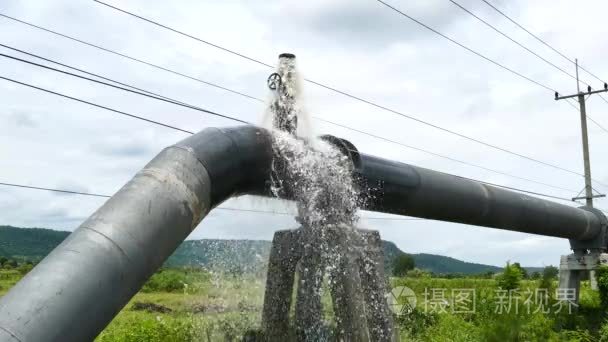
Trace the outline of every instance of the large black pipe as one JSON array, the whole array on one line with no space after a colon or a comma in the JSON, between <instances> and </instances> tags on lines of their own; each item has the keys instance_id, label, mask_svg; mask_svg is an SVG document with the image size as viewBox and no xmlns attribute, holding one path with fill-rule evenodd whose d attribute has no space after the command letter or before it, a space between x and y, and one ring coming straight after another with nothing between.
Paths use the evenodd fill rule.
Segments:
<instances>
[{"instance_id":1,"label":"large black pipe","mask_svg":"<svg viewBox=\"0 0 608 342\"><path fill-rule=\"evenodd\" d=\"M214 207L231 196L242 194L267 194L272 156L271 138L266 130L248 126L231 129L208 129L164 150L88 219L0 300L0 341L22 342L31 341L91 341L111 320L207 214ZM364 191L366 209L395 214L401 214L580 240L590 239L598 235L606 219L600 214L562 205L425 169L357 153L351 143L335 138L329 138L351 156Z\"/></svg>"},{"instance_id":2,"label":"large black pipe","mask_svg":"<svg viewBox=\"0 0 608 342\"><path fill-rule=\"evenodd\" d=\"M362 154L358 156L356 171L362 182L362 187L367 193L366 209L380 212L439 220L563 238L582 241L593 239L599 234L606 219L602 214L564 205L459 177L406 164Z\"/></svg>"}]
</instances>

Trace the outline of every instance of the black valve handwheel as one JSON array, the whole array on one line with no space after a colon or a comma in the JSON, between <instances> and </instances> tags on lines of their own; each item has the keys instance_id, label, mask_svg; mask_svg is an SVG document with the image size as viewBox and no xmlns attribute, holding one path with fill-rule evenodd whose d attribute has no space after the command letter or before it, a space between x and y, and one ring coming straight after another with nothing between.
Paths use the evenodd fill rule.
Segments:
<instances>
[{"instance_id":1,"label":"black valve handwheel","mask_svg":"<svg viewBox=\"0 0 608 342\"><path fill-rule=\"evenodd\" d=\"M267 82L269 89L274 90L278 89L281 83L281 76L277 73L273 73L268 77Z\"/></svg>"}]
</instances>

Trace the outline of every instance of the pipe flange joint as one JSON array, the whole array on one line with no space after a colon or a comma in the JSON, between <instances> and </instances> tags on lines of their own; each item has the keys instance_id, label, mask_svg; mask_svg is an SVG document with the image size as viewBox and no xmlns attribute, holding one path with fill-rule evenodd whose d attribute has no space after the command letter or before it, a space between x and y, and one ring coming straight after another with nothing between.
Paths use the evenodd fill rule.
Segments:
<instances>
[{"instance_id":1,"label":"pipe flange joint","mask_svg":"<svg viewBox=\"0 0 608 342\"><path fill-rule=\"evenodd\" d=\"M359 152L355 146L350 141L331 135L322 135L318 138L334 146L344 155L350 160L352 166L352 170L357 170L361 165L361 158Z\"/></svg>"},{"instance_id":2,"label":"pipe flange joint","mask_svg":"<svg viewBox=\"0 0 608 342\"><path fill-rule=\"evenodd\" d=\"M608 219L604 213L600 210L596 208L586 206L582 206L578 208L592 213L600 220L600 233L595 237L591 239L587 240L579 240L569 239L572 251L583 250L599 250L605 252L608 248Z\"/></svg>"}]
</instances>

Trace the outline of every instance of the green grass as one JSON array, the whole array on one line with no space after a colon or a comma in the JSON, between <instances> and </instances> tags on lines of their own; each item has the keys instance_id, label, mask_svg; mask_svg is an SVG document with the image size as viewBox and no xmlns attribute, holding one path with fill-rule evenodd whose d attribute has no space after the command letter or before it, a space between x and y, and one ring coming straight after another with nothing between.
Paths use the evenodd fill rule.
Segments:
<instances>
[{"instance_id":1,"label":"green grass","mask_svg":"<svg viewBox=\"0 0 608 342\"><path fill-rule=\"evenodd\" d=\"M22 278L22 274L16 270L12 270L0 269L0 296L5 294L8 290Z\"/></svg>"},{"instance_id":2,"label":"green grass","mask_svg":"<svg viewBox=\"0 0 608 342\"><path fill-rule=\"evenodd\" d=\"M600 330L606 318L605 310L601 310L598 292L590 290L588 282L584 282L581 289L580 306L569 315L565 307L561 313L552 312L548 313L534 312L537 306L531 303L529 312L524 304L525 294L521 297L517 314L512 308L510 313L497 313L497 285L493 279L446 279L432 278L410 279L402 278L393 280L393 286L407 286L416 293L418 304L414 312L399 319L402 341L599 341L602 337ZM453 313L449 309L444 312L438 312L424 307L425 289L429 290L426 299L431 299L430 288L445 289L446 301L451 302L451 289L476 289L476 308L474 313ZM538 281L522 281L519 288L524 294L526 290L535 291L538 287ZM556 304L555 300L549 300L549 305Z\"/></svg>"},{"instance_id":3,"label":"green grass","mask_svg":"<svg viewBox=\"0 0 608 342\"><path fill-rule=\"evenodd\" d=\"M502 314L496 312L497 288L496 281L492 279L447 279L427 278L395 278L391 280L391 286L407 286L417 294L418 307L410 313L395 318L402 341L577 341L608 341L608 326L605 322L607 313L601 307L599 294L591 289L586 281L582 286L579 309L571 315L553 313L527 312L522 307L518 313ZM157 341L238 341L249 330L259 329L263 300L264 284L262 280L247 276L235 277L227 275L211 274L195 270L173 270L158 272L146 286L123 309L99 336L96 341L104 342ZM472 313L453 313L449 308L444 312L432 312L424 309L425 289L445 289L446 299L451 300L452 290L473 288L476 292L476 310ZM0 270L0 296L4 293L22 277L21 272L14 270ZM133 309L134 303L152 303L170 310L170 312L138 311ZM331 301L326 291L323 299L326 317L330 320L332 315ZM539 282L527 280L520 283L519 289L535 291Z\"/></svg>"},{"instance_id":4,"label":"green grass","mask_svg":"<svg viewBox=\"0 0 608 342\"><path fill-rule=\"evenodd\" d=\"M259 329L264 287L261 280L247 277L237 278L230 276L213 276L193 273L189 279L195 281L179 289L169 285L165 291L140 291L123 309L97 339L97 341L118 341L122 342L133 341L225 341L240 340L248 330ZM171 313L163 313L132 310L135 302L157 304L170 309ZM183 278L174 276L181 270L168 270L160 273L183 281ZM160 281L152 279L151 283Z\"/></svg>"}]
</instances>

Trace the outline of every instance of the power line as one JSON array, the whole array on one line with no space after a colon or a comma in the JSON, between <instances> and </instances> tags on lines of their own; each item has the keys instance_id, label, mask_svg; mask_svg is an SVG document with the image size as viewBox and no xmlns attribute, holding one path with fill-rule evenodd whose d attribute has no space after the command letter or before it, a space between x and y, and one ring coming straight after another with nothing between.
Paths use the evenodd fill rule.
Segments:
<instances>
[{"instance_id":1,"label":"power line","mask_svg":"<svg viewBox=\"0 0 608 342\"><path fill-rule=\"evenodd\" d=\"M0 182L0 185L4 186L22 188L35 190L39 190L69 194L95 197L106 198L111 198L112 195L96 193L80 191L62 189L45 187L33 186L26 185L13 183ZM276 212L264 211L249 209L245 209L225 207L221 207L221 209L228 210L242 211L255 212L261 212L278 214L285 215L293 215L285 212Z\"/></svg>"},{"instance_id":2,"label":"power line","mask_svg":"<svg viewBox=\"0 0 608 342\"><path fill-rule=\"evenodd\" d=\"M464 11L493 30L517 45L524 49L528 52L540 59L546 63L552 66L566 75L576 80L576 76L575 76L568 72L551 62L541 56L525 46L512 38L494 26L478 16L457 2L453 0L447 0Z\"/></svg>"},{"instance_id":3,"label":"power line","mask_svg":"<svg viewBox=\"0 0 608 342\"><path fill-rule=\"evenodd\" d=\"M571 59L559 51L539 37L531 32L499 9L492 4L486 0L481 0L497 12L517 26L521 29L540 42L558 54L565 59L575 65L575 61ZM595 78L602 83L606 82L601 79L586 69L579 65L579 68Z\"/></svg>"},{"instance_id":4,"label":"power line","mask_svg":"<svg viewBox=\"0 0 608 342\"><path fill-rule=\"evenodd\" d=\"M52 192L95 197L106 198L111 198L111 195L97 193L69 190L45 187L31 186L20 184L1 182L0 181L0 185L4 186L22 188L34 190L40 190ZM215 209L229 210L232 211L254 212L293 216L291 213L283 212L267 211L250 209L246 209L226 207L216 207Z\"/></svg>"},{"instance_id":5,"label":"power line","mask_svg":"<svg viewBox=\"0 0 608 342\"><path fill-rule=\"evenodd\" d=\"M168 128L180 131L191 134L195 134L193 132L185 130L172 126L138 116L104 106L63 94L22 82L1 76L0 75L0 79L2 79L32 88L66 98L93 106L113 112L119 114L148 122ZM539 193L517 188L500 185L481 181L470 178L463 177L457 176L458 177L477 182L490 185L531 194L557 199L565 199L556 196Z\"/></svg>"},{"instance_id":6,"label":"power line","mask_svg":"<svg viewBox=\"0 0 608 342\"><path fill-rule=\"evenodd\" d=\"M205 44L224 51L237 56L248 60L253 62L270 68L274 68L274 66L263 62L259 60L245 55L235 51L231 50L210 42L186 33L172 28L154 21L127 11L111 5L100 1L94 0L96 2L126 14L130 15L139 19L150 23L156 25L165 29L198 41Z\"/></svg>"},{"instance_id":7,"label":"power line","mask_svg":"<svg viewBox=\"0 0 608 342\"><path fill-rule=\"evenodd\" d=\"M135 115L131 114L94 103L80 99L70 96L22 82L1 76L0 75L0 79L2 79L18 84L66 98L93 106L133 118L141 120L158 125L168 128L180 131L191 134L194 134L194 132L189 131L169 125ZM461 178L465 178L469 180L487 184L504 188L537 195L544 196L550 198L560 198L552 195L547 195L539 193L521 189L506 186L489 183L469 178L457 176Z\"/></svg>"},{"instance_id":8,"label":"power line","mask_svg":"<svg viewBox=\"0 0 608 342\"><path fill-rule=\"evenodd\" d=\"M111 198L111 195L96 193L63 189L44 187L34 186L12 183L0 182L1 186L13 187L33 190L37 190L84 196L104 198ZM285 212L238 208L230 207L215 207L214 209L224 210L228 211L247 212L269 214L277 215L296 216L296 214ZM404 221L425 220L429 219L417 218L402 218L380 217L366 217L364 216L360 218L371 220L389 220Z\"/></svg>"},{"instance_id":9,"label":"power line","mask_svg":"<svg viewBox=\"0 0 608 342\"><path fill-rule=\"evenodd\" d=\"M111 195L89 192L70 190L46 187L34 186L12 183L0 182L1 187L2 186L21 188L46 191L85 196L107 198L111 198ZM491 183L478 181L470 178L457 176L459 178L477 182L493 186L499 187L530 194L572 202L570 199L533 192L528 191L516 188L508 187ZM250 209L246 209L227 207L215 207L217 209L248 212L252 212L272 214L295 216L295 214L284 212L270 211ZM426 220L428 219L416 218L402 218L380 217L361 217L365 219L378 220Z\"/></svg>"},{"instance_id":10,"label":"power line","mask_svg":"<svg viewBox=\"0 0 608 342\"><path fill-rule=\"evenodd\" d=\"M134 90L94 79L83 76L37 63L12 56L0 53L0 57L8 58L20 62L57 72L99 84L100 84L139 95L170 103L176 105L181 106L203 112L207 114L216 116L247 124L252 124L248 122L231 116L225 115L181 102L162 97L161 97L144 92Z\"/></svg>"},{"instance_id":11,"label":"power line","mask_svg":"<svg viewBox=\"0 0 608 342\"><path fill-rule=\"evenodd\" d=\"M572 199L557 196L549 195L541 193L525 190L513 187L505 186L483 181L479 181L471 178L459 176L456 176L456 177L472 181L481 183L483 184L506 189L520 192L534 195L541 196L549 198L556 199L568 202L572 202Z\"/></svg>"},{"instance_id":12,"label":"power line","mask_svg":"<svg viewBox=\"0 0 608 342\"><path fill-rule=\"evenodd\" d=\"M273 66L260 60L251 57L176 29L136 14L97 0L93 1L123 13L134 17L173 32L245 59L266 67L273 68ZM64 37L132 60L185 77L204 83L208 85L256 100L263 101L258 98L227 88L164 68L151 63L103 48L97 45L88 43L78 39L74 39L65 35L57 33L53 31L42 28L40 28L48 32L58 34ZM310 79L305 79L305 81L331 91L367 104L379 108L432 127L471 140L470 138L428 123L411 116L407 115L345 92L338 89ZM381 1L380 2L404 15L456 44L504 69L528 80L548 90L555 91L551 88L529 78L470 49L435 30L397 10L393 7ZM556 65L550 62L500 31L459 4L452 0L448 0L510 40L542 60L551 65L572 78L577 78ZM4 15L0 14L4 17L18 21L36 28L41 27ZM594 120L590 118L592 122L602 129L606 131L601 125ZM494 148L496 147L481 143L487 146ZM474 140L473 141L480 143L480 141ZM606 101L601 95L602 100Z\"/></svg>"},{"instance_id":13,"label":"power line","mask_svg":"<svg viewBox=\"0 0 608 342\"><path fill-rule=\"evenodd\" d=\"M556 169L583 177L585 176L581 173L571 170L530 157L468 136L463 134L417 118L392 109L332 87L309 79L304 79L308 82L348 97L386 111L451 134L500 151L531 161ZM272 67L271 65L233 50L228 49L191 35L159 23L152 20L97 0L93 1L152 24L209 45L213 47L218 47L223 51L242 57L261 65ZM389 5L380 0L376 0L392 9L413 20L417 23L436 33L458 45L498 66L546 89L555 92L551 88L529 78L461 44ZM594 180L597 183L604 186L608 186L599 182Z\"/></svg>"},{"instance_id":14,"label":"power line","mask_svg":"<svg viewBox=\"0 0 608 342\"><path fill-rule=\"evenodd\" d=\"M412 17L400 10L381 0L375 0L396 12L420 25L453 43L474 54L496 65L521 77L546 89L551 90L551 88L529 78L481 54L447 36L427 25ZM578 175L584 177L584 174L574 171L562 168L558 166L557 168L567 172L573 173ZM608 185L602 183L596 180L592 180L596 183L608 187ZM516 153L514 154L524 158L529 159L529 157L525 156ZM603 129L603 127L596 122L592 121L595 123ZM538 161L545 165L548 165L541 161ZM556 165L549 164L553 167ZM498 148L501 150L503 148ZM490 25L492 28L494 27Z\"/></svg>"},{"instance_id":15,"label":"power line","mask_svg":"<svg viewBox=\"0 0 608 342\"><path fill-rule=\"evenodd\" d=\"M600 124L598 122L587 115L586 117L593 123L605 132L608 133L608 129L607 129Z\"/></svg>"},{"instance_id":16,"label":"power line","mask_svg":"<svg viewBox=\"0 0 608 342\"><path fill-rule=\"evenodd\" d=\"M3 44L0 44L0 47L2 47L51 63L98 78L145 93L177 103L186 104L185 102L176 100L160 94L121 82L102 75L56 61L46 57ZM133 61L146 65L192 80L202 83L206 85L226 91L247 98L252 99L258 102L264 103L265 101L260 98L244 93L239 92L229 88L210 82L177 72L177 71L169 69L128 56L119 53L112 50L107 50L103 48L99 48L105 51ZM238 120L228 116L227 119ZM89 43L81 42L87 44ZM90 45L95 47L95 45Z\"/></svg>"},{"instance_id":17,"label":"power line","mask_svg":"<svg viewBox=\"0 0 608 342\"><path fill-rule=\"evenodd\" d=\"M274 66L231 49L226 48L219 45L200 38L168 26L129 11L128 11L98 0L93 1L115 10L131 16L162 28L195 40L228 53L244 58L257 64L271 68L274 68ZM447 39L448 39L475 54L511 72L553 92L553 89L518 73L484 56L449 38L418 21L408 16L411 19ZM331 87L311 80L305 79L307 81L332 91L337 92L343 95L349 96L351 95ZM399 11L385 3L379 0L382 3L397 11Z\"/></svg>"},{"instance_id":18,"label":"power line","mask_svg":"<svg viewBox=\"0 0 608 342\"><path fill-rule=\"evenodd\" d=\"M251 96L245 94L231 89L226 88L210 82L205 81L196 77L187 75L137 58L91 43L53 30L46 28L0 13L0 16L6 18L33 28L41 30L46 32L81 44L127 59L161 70L186 78L214 87L242 96L251 98Z\"/></svg>"},{"instance_id":19,"label":"power line","mask_svg":"<svg viewBox=\"0 0 608 342\"><path fill-rule=\"evenodd\" d=\"M472 12L454 0L448 0L452 3L473 17L509 40L527 51L571 78L577 80L576 76L575 76L549 61L509 36ZM378 1L386 6L403 15L426 28L443 37L471 52L502 67L503 66L472 50L450 38L437 31L390 5L380 0L376 0ZM591 118L588 119L608 133L608 130ZM523 77L545 88L547 87L525 77ZM608 101L599 94L598 95L604 102L608 103ZM582 82L587 85L590 86L590 83ZM515 73L519 76L523 76L517 73ZM481 0L483 1L487 3L485 0ZM583 68L579 66L579 68Z\"/></svg>"},{"instance_id":20,"label":"power line","mask_svg":"<svg viewBox=\"0 0 608 342\"><path fill-rule=\"evenodd\" d=\"M376 0L391 9L420 25L472 53L490 62L527 80L546 89L551 90L551 88L525 76L485 56L478 52L473 50L436 30L403 12L381 0ZM549 61L525 46L504 33L463 6L453 0L448 0L452 3L464 11L489 27L511 41L535 56L570 77L576 80L575 76ZM599 95L602 100L608 103L606 99ZM582 82L587 85L590 86L590 83ZM566 58L571 62L575 62L564 56ZM579 66L580 69L586 70ZM591 72L590 74L595 77ZM483 1L487 3L487 1L482 0ZM526 32L531 33L526 30ZM535 36L535 38L540 39Z\"/></svg>"},{"instance_id":21,"label":"power line","mask_svg":"<svg viewBox=\"0 0 608 342\"><path fill-rule=\"evenodd\" d=\"M162 126L182 131L188 133L192 134L194 132L187 131L171 126L147 119L129 114L119 111L103 106L99 105L86 101L78 99L62 94L31 85L4 77L0 77L1 78L13 82L30 87L43 91L47 92L70 99L80 102L88 104L94 106L112 111L120 114L125 115L142 120L161 125ZM548 195L543 194L520 189L503 186L485 182L480 182L487 184L507 188L512 190L524 192L542 196L559 199L566 200L566 199L554 196ZM333 88L318 83L314 83L332 90L352 97L352 95L347 94ZM174 102L170 102L174 104L179 104L179 102ZM573 172L565 169L564 170L572 173ZM121 89L129 91L128 89L121 88ZM141 95L146 95L144 94L138 93ZM545 165L553 166L549 164ZM228 88L227 90L231 91ZM377 0L381 2L383 1ZM362 132L366 134L368 133ZM331 123L334 124L336 123Z\"/></svg>"},{"instance_id":22,"label":"power line","mask_svg":"<svg viewBox=\"0 0 608 342\"><path fill-rule=\"evenodd\" d=\"M44 88L9 78L0 76L0 80L1 79L14 83L55 95L92 106L110 111L115 113L151 123L157 125L190 134L194 134L194 132L183 129L156 121L149 119L136 115L125 112L84 100L67 95Z\"/></svg>"},{"instance_id":23,"label":"power line","mask_svg":"<svg viewBox=\"0 0 608 342\"><path fill-rule=\"evenodd\" d=\"M487 0L481 0L485 3L490 7L521 29L540 42L552 50L571 63L576 65L576 62L559 51L539 37L524 27L509 16L496 7ZM605 83L605 81L601 79L591 72L580 65L578 65L579 68L587 73L602 83ZM599 96L604 102L608 103L608 101L602 96L598 94Z\"/></svg>"},{"instance_id":24,"label":"power line","mask_svg":"<svg viewBox=\"0 0 608 342\"><path fill-rule=\"evenodd\" d=\"M481 58L495 65L520 77L543 88L552 92L555 92L555 90L516 71L507 67L500 63L468 47L461 43L438 31L416 19L387 3L381 0L375 0L383 5L423 27L440 36L456 45Z\"/></svg>"},{"instance_id":25,"label":"power line","mask_svg":"<svg viewBox=\"0 0 608 342\"><path fill-rule=\"evenodd\" d=\"M336 89L311 80L306 80L312 83L341 94L403 117L457 136L515 156L569 173L580 176L584 176L583 174L532 158L482 141L465 135L422 120L417 118L377 104L372 102L341 91ZM24 21L4 14L0 13L1 16L6 18L65 38L92 47L144 64L160 69L216 87L254 99L259 100L248 95L231 90L181 73L143 61L91 43L48 29ZM606 186L606 185L596 181L598 184Z\"/></svg>"},{"instance_id":26,"label":"power line","mask_svg":"<svg viewBox=\"0 0 608 342\"><path fill-rule=\"evenodd\" d=\"M79 191L60 189L48 188L44 187L32 186L25 185L12 183L0 182L0 185L5 186L22 188L36 190L41 190L60 193L80 195L86 196L106 198L110 198L112 196L102 194Z\"/></svg>"},{"instance_id":27,"label":"power line","mask_svg":"<svg viewBox=\"0 0 608 342\"><path fill-rule=\"evenodd\" d=\"M538 184L557 189L572 192L576 192L575 190L569 189L530 179L514 175L497 170L489 168L457 159L444 155L409 145L390 139L343 125L338 123L316 117L314 117L315 119L362 134L381 140L404 147L415 150L441 158L445 159L487 171L514 178Z\"/></svg>"},{"instance_id":28,"label":"power line","mask_svg":"<svg viewBox=\"0 0 608 342\"><path fill-rule=\"evenodd\" d=\"M368 217L362 216L359 218L363 219L372 220L378 220L397 221L436 221L436 220L424 218L403 218L383 217Z\"/></svg>"},{"instance_id":29,"label":"power line","mask_svg":"<svg viewBox=\"0 0 608 342\"><path fill-rule=\"evenodd\" d=\"M468 136L463 134L403 113L351 94L345 92L324 84L308 79L304 79L308 82L340 94L397 115L417 122L428 126L497 150L531 161L572 174L583 177L585 176L578 172L571 170L524 155ZM225 48L218 45L169 27L147 18L105 3L98 0L93 0L96 2L121 12L152 24L214 47L219 47L221 50L254 62L258 64L273 68L270 64L261 61L230 49ZM553 92L553 89L527 77L485 56L444 35L437 31L391 6L380 0L376 0L421 25L482 58L533 83ZM608 186L597 181L595 182L601 185Z\"/></svg>"},{"instance_id":30,"label":"power line","mask_svg":"<svg viewBox=\"0 0 608 342\"><path fill-rule=\"evenodd\" d=\"M2 54L0 56L7 57L17 61L22 62L83 79L122 90L128 91L132 93L144 96L149 96L141 93L153 94L155 98L162 98L173 104L184 105L190 108L198 108L198 107L151 92L140 88L134 87L128 84L116 81L110 78L81 69L62 63L28 52L1 44L0 46L34 57L42 59L48 62L52 63L97 77L138 90L138 92L134 92L129 89L114 86L114 85L99 81L39 64ZM523 180L565 191L575 192L577 191L557 186L510 174L453 158L420 148L405 144L344 125L317 117L313 117L314 119L339 127L353 131L362 134L407 148L412 149L466 165L517 179ZM241 120L224 115L217 114L223 117L237 121L244 122Z\"/></svg>"},{"instance_id":31,"label":"power line","mask_svg":"<svg viewBox=\"0 0 608 342\"><path fill-rule=\"evenodd\" d=\"M405 144L351 127L314 116L313 119L320 121L355 132L407 148L426 153L438 157L456 162L473 167L492 172L502 175L530 182L565 191L576 192L575 190L565 188L538 181L523 177L518 176L460 160L433 152L420 148ZM31 56L75 70L91 75L132 88L137 89L141 92L153 94L157 97L162 97L168 100L172 103L177 102L184 103L158 94L152 93L144 89L134 87L125 83L118 82L110 78L86 71L81 69L75 68L69 65L57 62L51 59L45 58L38 55L4 45L0 44L1 46L24 53ZM98 82L85 77L84 79L106 85L110 85L103 82ZM70 73L66 74L77 77L81 76ZM55 71L59 71L57 69L51 68L47 68ZM26 61L29 64L40 65ZM228 118L238 121L240 120L229 117ZM120 87L117 88L125 90ZM228 117L223 115L222 115L222 117Z\"/></svg>"},{"instance_id":32,"label":"power line","mask_svg":"<svg viewBox=\"0 0 608 342\"><path fill-rule=\"evenodd\" d=\"M133 118L141 120L158 125L168 128L191 134L194 134L194 132L189 131L169 125L135 115L131 114L94 103L80 99L70 96L22 82L1 76L0 78L11 82L25 86L42 91L89 105ZM552 195L547 195L539 193L521 189L506 186L489 183L469 178L457 176L461 178L465 178L469 180L487 184L504 188L537 195L544 196L550 198L560 198Z\"/></svg>"},{"instance_id":33,"label":"power line","mask_svg":"<svg viewBox=\"0 0 608 342\"><path fill-rule=\"evenodd\" d=\"M108 81L130 88L159 97L171 100L171 99L156 93L149 91L130 85L114 80L98 74L89 72L85 70L68 65L45 57L13 47L6 45L0 43L0 47L1 47L35 58L79 72L87 75L92 76Z\"/></svg>"},{"instance_id":34,"label":"power line","mask_svg":"<svg viewBox=\"0 0 608 342\"><path fill-rule=\"evenodd\" d=\"M608 129L605 128L605 127L595 120L588 115L586 115L587 119L590 121L602 130L607 133L608 133ZM578 113L580 109L575 105L569 101L571 99L565 99L565 103L566 103L576 110Z\"/></svg>"}]
</instances>

